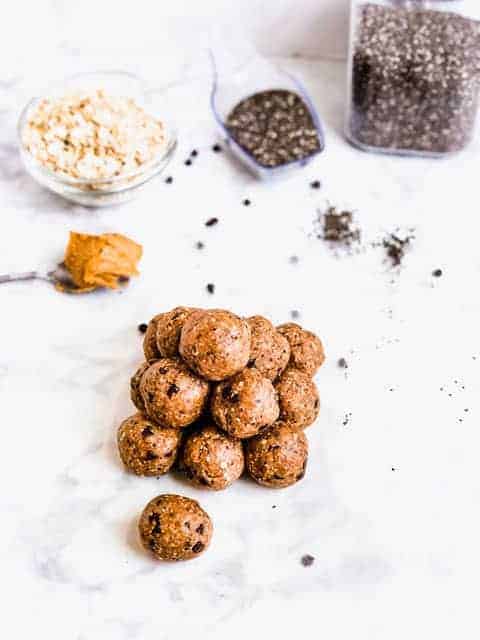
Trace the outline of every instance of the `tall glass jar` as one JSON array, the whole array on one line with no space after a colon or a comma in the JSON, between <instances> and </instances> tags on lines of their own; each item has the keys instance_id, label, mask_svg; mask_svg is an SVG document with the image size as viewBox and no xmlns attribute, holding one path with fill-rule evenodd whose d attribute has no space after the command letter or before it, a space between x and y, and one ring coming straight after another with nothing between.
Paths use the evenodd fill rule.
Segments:
<instances>
[{"instance_id":1,"label":"tall glass jar","mask_svg":"<svg viewBox=\"0 0 480 640\"><path fill-rule=\"evenodd\" d=\"M480 0L351 0L351 25L348 80L348 103L346 125L346 136L353 144L365 150L388 153L434 156L440 156L463 150L473 138L479 102L480 78Z\"/></svg>"}]
</instances>

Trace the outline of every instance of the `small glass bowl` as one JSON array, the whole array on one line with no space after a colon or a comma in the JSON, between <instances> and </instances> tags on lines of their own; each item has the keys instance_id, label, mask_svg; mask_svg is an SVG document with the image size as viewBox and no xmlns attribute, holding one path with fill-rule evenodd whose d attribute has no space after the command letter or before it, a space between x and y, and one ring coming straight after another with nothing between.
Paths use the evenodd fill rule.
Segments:
<instances>
[{"instance_id":1,"label":"small glass bowl","mask_svg":"<svg viewBox=\"0 0 480 640\"><path fill-rule=\"evenodd\" d=\"M151 180L163 172L173 157L177 146L177 133L168 114L168 110L161 100L157 102L157 90L147 90L144 83L137 75L119 71L104 72L80 73L65 79L61 84L47 89L44 95L53 96L60 96L72 90L78 90L102 88L111 94L132 98L150 114L160 118L165 127L166 135L166 144L157 158L134 171L113 178L95 179L81 179L60 175L43 166L24 146L22 140L22 133L29 116L42 98L33 98L24 108L20 116L17 129L18 143L22 160L27 171L34 180L44 187L70 201L89 207L104 207L131 201L149 184Z\"/></svg>"},{"instance_id":2,"label":"small glass bowl","mask_svg":"<svg viewBox=\"0 0 480 640\"><path fill-rule=\"evenodd\" d=\"M221 135L231 150L239 159L256 177L267 180L272 178L283 177L308 164L318 155L323 152L325 145L324 130L318 113L309 95L303 85L292 75L278 68L259 56L255 56L245 63L235 67L231 60L226 61L210 52L210 56L213 74L212 88L210 98L211 109ZM234 107L244 99L260 91L282 89L299 94L309 111L318 134L319 149L311 154L301 159L288 162L275 167L269 167L261 165L242 147L234 139L225 124L228 116Z\"/></svg>"}]
</instances>

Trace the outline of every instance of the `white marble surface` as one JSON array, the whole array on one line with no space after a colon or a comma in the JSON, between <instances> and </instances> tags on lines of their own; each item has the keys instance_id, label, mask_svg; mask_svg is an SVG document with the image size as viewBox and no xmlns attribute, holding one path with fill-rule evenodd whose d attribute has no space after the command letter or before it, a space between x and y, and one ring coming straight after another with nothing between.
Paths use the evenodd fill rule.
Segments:
<instances>
[{"instance_id":1,"label":"white marble surface","mask_svg":"<svg viewBox=\"0 0 480 640\"><path fill-rule=\"evenodd\" d=\"M57 640L152 640L194 638L292 637L375 640L414 638L478 638L477 597L480 481L478 472L479 430L480 311L477 197L479 147L444 162L363 155L346 144L341 135L344 63L290 61L285 64L309 86L327 125L327 150L311 167L287 181L268 185L255 182L224 154L209 151L215 136L207 103L207 81L198 72L169 90L182 132L180 150L172 166L173 185L158 181L150 193L123 208L93 211L70 205L38 188L23 172L15 148L14 117L19 104L46 79L33 59L1 83L0 206L3 231L0 235L0 272L53 264L60 258L70 229L88 232L121 231L144 244L142 275L126 291L68 298L41 283L1 286L0 383L2 427L0 562L2 588L2 637L14 640L35 637ZM128 378L142 356L137 325L159 311L179 304L224 306L245 314L262 313L281 323L295 308L306 326L320 333L329 357L318 378L323 406L319 422L307 432L312 450L306 480L287 490L269 492L243 479L225 493L204 493L174 478L142 479L125 474L116 455L115 432L120 420L134 411L128 399ZM145 502L160 492L179 492L199 499L214 519L215 535L209 552L194 562L164 566L153 563L138 547L134 523ZM312 232L316 209L328 202L355 209L363 230L365 250L356 255L334 256ZM391 272L383 262L383 251L369 246L400 225L416 228L416 240L401 272ZM55 71L75 68L74 56L64 50L55 56ZM136 58L135 67L156 78L158 60ZM191 168L182 163L193 147L201 152ZM302 568L299 558L307 552L315 556L314 566ZM347 374L335 365L341 356L350 362ZM319 192L309 188L309 181L319 178L324 186ZM203 222L216 215L221 223L207 230ZM430 274L435 267L445 271L435 283ZM204 289L209 281L217 286L213 298ZM199 239L207 245L201 254L193 246ZM253 202L249 209L240 204L246 196Z\"/></svg>"}]
</instances>

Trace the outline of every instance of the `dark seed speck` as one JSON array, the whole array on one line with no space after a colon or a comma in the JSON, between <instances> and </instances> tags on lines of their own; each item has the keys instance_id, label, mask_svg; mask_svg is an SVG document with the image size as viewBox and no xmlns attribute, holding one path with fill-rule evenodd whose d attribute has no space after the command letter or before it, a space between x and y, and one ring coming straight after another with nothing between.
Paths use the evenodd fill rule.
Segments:
<instances>
[{"instance_id":1,"label":"dark seed speck","mask_svg":"<svg viewBox=\"0 0 480 640\"><path fill-rule=\"evenodd\" d=\"M301 564L305 567L309 567L313 565L315 561L315 559L312 555L308 554L305 555L301 557Z\"/></svg>"}]
</instances>

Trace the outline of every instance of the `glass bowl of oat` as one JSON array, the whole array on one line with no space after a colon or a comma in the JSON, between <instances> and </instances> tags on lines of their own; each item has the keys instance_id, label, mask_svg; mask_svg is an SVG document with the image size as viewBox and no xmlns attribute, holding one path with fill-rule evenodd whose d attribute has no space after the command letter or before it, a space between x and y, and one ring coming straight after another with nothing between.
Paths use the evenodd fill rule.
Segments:
<instances>
[{"instance_id":1,"label":"glass bowl of oat","mask_svg":"<svg viewBox=\"0 0 480 640\"><path fill-rule=\"evenodd\" d=\"M168 112L168 107L160 92L147 89L141 78L126 72L114 71L103 73L84 73L69 77L60 84L46 90L45 97L33 98L22 111L18 125L18 134L20 153L27 172L41 185L66 199L85 206L98 207L124 203L133 199L163 171L172 159L177 145L176 131Z\"/></svg>"}]
</instances>

